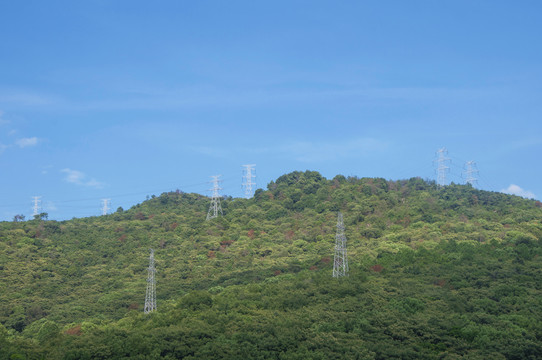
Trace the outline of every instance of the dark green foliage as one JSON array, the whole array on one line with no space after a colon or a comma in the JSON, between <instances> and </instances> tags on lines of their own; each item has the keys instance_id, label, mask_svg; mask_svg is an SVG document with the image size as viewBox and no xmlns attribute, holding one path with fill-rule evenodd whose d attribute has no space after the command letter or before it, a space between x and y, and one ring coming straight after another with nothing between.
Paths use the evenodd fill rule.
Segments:
<instances>
[{"instance_id":1,"label":"dark green foliage","mask_svg":"<svg viewBox=\"0 0 542 360\"><path fill-rule=\"evenodd\" d=\"M507 195L476 190L470 186L452 185L439 189L435 183L416 178L398 181L338 176L328 181L315 171L289 173L270 183L267 190L258 189L253 199L223 199L224 216L205 222L209 198L177 191L154 196L126 211L120 208L112 215L57 222L41 217L31 221L0 222L0 359L187 358L308 359L441 359L462 357L472 359L534 359L542 357L542 266L542 210L538 202ZM349 278L333 279L331 275L336 216L337 210L344 212L351 270ZM142 314L148 253L151 246L156 252L158 312L146 316Z\"/></svg>"}]
</instances>

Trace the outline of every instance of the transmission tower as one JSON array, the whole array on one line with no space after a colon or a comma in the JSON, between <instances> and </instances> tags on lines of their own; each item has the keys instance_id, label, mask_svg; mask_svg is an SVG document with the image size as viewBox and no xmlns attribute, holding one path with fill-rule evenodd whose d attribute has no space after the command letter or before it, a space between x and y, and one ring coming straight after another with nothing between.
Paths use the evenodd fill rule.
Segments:
<instances>
[{"instance_id":1,"label":"transmission tower","mask_svg":"<svg viewBox=\"0 0 542 360\"><path fill-rule=\"evenodd\" d=\"M445 186L446 184L446 174L449 170L449 166L446 165L450 162L450 158L445 157L448 153L448 152L446 148L442 148L437 151L437 183L439 187Z\"/></svg>"},{"instance_id":2,"label":"transmission tower","mask_svg":"<svg viewBox=\"0 0 542 360\"><path fill-rule=\"evenodd\" d=\"M111 199L102 199L102 215L107 215L110 209Z\"/></svg>"},{"instance_id":3,"label":"transmission tower","mask_svg":"<svg viewBox=\"0 0 542 360\"><path fill-rule=\"evenodd\" d=\"M255 169L254 169L256 165L255 164L251 164L249 165L241 165L245 168L244 171L243 179L244 181L242 185L244 189L245 198L249 199L253 196L254 188L257 182L253 181L256 177L254 173Z\"/></svg>"},{"instance_id":4,"label":"transmission tower","mask_svg":"<svg viewBox=\"0 0 542 360\"><path fill-rule=\"evenodd\" d=\"M212 193L211 202L206 219L207 220L218 217L219 212L222 216L223 214L222 209L220 203L220 197L219 192L222 188L219 187L219 181L220 183L219 177L222 175L211 176L212 180L213 186L210 190Z\"/></svg>"},{"instance_id":5,"label":"transmission tower","mask_svg":"<svg viewBox=\"0 0 542 360\"><path fill-rule=\"evenodd\" d=\"M337 230L335 240L334 266L333 269L333 277L337 277L348 276L349 267L347 258L346 237L344 232L345 228L343 220L343 216L341 212L339 212L338 215Z\"/></svg>"},{"instance_id":6,"label":"transmission tower","mask_svg":"<svg viewBox=\"0 0 542 360\"><path fill-rule=\"evenodd\" d=\"M33 216L35 216L39 215L41 208L41 196L34 196L33 199Z\"/></svg>"},{"instance_id":7,"label":"transmission tower","mask_svg":"<svg viewBox=\"0 0 542 360\"><path fill-rule=\"evenodd\" d=\"M150 248L150 254L148 272L146 293L144 311L145 315L153 311L157 310L156 299L156 291L155 274L156 272L154 258L154 250Z\"/></svg>"},{"instance_id":8,"label":"transmission tower","mask_svg":"<svg viewBox=\"0 0 542 360\"><path fill-rule=\"evenodd\" d=\"M479 172L476 165L476 162L471 160L472 161L467 161L465 165L466 169L464 173L465 175L465 180L466 184L470 184L474 187L477 183L477 178L475 177Z\"/></svg>"}]
</instances>

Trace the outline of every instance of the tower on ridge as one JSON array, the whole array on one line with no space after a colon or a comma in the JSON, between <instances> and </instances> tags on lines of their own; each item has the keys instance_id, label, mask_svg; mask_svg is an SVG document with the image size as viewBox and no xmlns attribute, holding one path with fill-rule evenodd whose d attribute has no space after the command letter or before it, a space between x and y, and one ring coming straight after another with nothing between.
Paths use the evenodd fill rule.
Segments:
<instances>
[{"instance_id":1,"label":"tower on ridge","mask_svg":"<svg viewBox=\"0 0 542 360\"><path fill-rule=\"evenodd\" d=\"M144 311L145 315L151 312L157 310L156 301L156 289L155 274L156 272L154 260L154 250L151 248L150 252L148 272L146 293Z\"/></svg>"},{"instance_id":2,"label":"tower on ridge","mask_svg":"<svg viewBox=\"0 0 542 360\"><path fill-rule=\"evenodd\" d=\"M253 181L256 177L254 172L255 170L255 164L251 164L249 165L242 165L244 168L243 183L242 185L244 189L244 195L246 196L244 197L248 199L252 197L254 193L254 186L255 188L257 182Z\"/></svg>"},{"instance_id":3,"label":"tower on ridge","mask_svg":"<svg viewBox=\"0 0 542 360\"><path fill-rule=\"evenodd\" d=\"M349 269L348 265L346 243L346 237L344 232L345 228L343 220L343 216L341 212L338 213L337 230L335 240L334 267L333 265L333 277L339 277L348 276Z\"/></svg>"},{"instance_id":4,"label":"tower on ridge","mask_svg":"<svg viewBox=\"0 0 542 360\"><path fill-rule=\"evenodd\" d=\"M39 215L41 208L41 196L34 196L33 199L33 216L35 216Z\"/></svg>"},{"instance_id":5,"label":"tower on ridge","mask_svg":"<svg viewBox=\"0 0 542 360\"><path fill-rule=\"evenodd\" d=\"M436 168L437 174L437 184L440 188L446 185L446 174L449 170L449 166L446 165L450 162L450 158L446 157L448 153L447 149L446 148L442 148L437 151L437 170Z\"/></svg>"},{"instance_id":6,"label":"tower on ridge","mask_svg":"<svg viewBox=\"0 0 542 360\"><path fill-rule=\"evenodd\" d=\"M465 176L465 180L466 184L470 184L474 187L477 183L478 180L476 176L479 172L477 168L476 163L475 161L471 160L472 161L467 161L465 165L466 169L464 172Z\"/></svg>"},{"instance_id":7,"label":"tower on ridge","mask_svg":"<svg viewBox=\"0 0 542 360\"><path fill-rule=\"evenodd\" d=\"M110 207L111 203L111 199L102 199L102 215L107 215L108 213L111 208Z\"/></svg>"},{"instance_id":8,"label":"tower on ridge","mask_svg":"<svg viewBox=\"0 0 542 360\"><path fill-rule=\"evenodd\" d=\"M214 175L216 176L211 176L212 180L213 186L210 190L212 192L211 201L206 220L209 220L218 217L219 213L223 215L222 209L220 203L220 199L219 190L222 190L219 186L219 181L220 183L219 177L222 175Z\"/></svg>"}]
</instances>

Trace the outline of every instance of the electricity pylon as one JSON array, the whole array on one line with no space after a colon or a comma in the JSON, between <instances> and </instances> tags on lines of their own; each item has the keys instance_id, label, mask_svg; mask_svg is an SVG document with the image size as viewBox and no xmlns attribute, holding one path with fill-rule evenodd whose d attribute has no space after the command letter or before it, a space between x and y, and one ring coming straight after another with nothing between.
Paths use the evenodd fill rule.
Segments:
<instances>
[{"instance_id":1,"label":"electricity pylon","mask_svg":"<svg viewBox=\"0 0 542 360\"><path fill-rule=\"evenodd\" d=\"M220 183L219 177L222 175L216 175L210 177L214 180L212 180L213 186L210 190L212 193L211 202L206 219L207 220L218 217L219 212L222 216L223 214L222 209L220 203L220 199L219 190L221 190L218 184Z\"/></svg>"},{"instance_id":2,"label":"electricity pylon","mask_svg":"<svg viewBox=\"0 0 542 360\"><path fill-rule=\"evenodd\" d=\"M249 165L242 165L245 169L244 168L243 185L245 198L249 199L253 196L254 190L255 185L256 187L256 182L252 180L256 177L253 172L256 165L255 164L251 164Z\"/></svg>"},{"instance_id":3,"label":"electricity pylon","mask_svg":"<svg viewBox=\"0 0 542 360\"><path fill-rule=\"evenodd\" d=\"M146 293L144 311L145 315L153 311L157 310L156 299L156 291L155 274L156 272L154 260L154 250L150 248L150 254L148 272Z\"/></svg>"},{"instance_id":4,"label":"electricity pylon","mask_svg":"<svg viewBox=\"0 0 542 360\"><path fill-rule=\"evenodd\" d=\"M437 151L437 183L439 187L445 186L446 184L446 174L449 170L449 166L446 165L450 160L451 159L446 157L446 156L448 152L446 148L442 148Z\"/></svg>"},{"instance_id":5,"label":"electricity pylon","mask_svg":"<svg viewBox=\"0 0 542 360\"><path fill-rule=\"evenodd\" d=\"M474 187L476 184L478 180L475 176L479 173L475 161L471 160L472 161L467 161L465 165L466 169L464 173L465 175L465 180L466 184L470 184Z\"/></svg>"},{"instance_id":6,"label":"electricity pylon","mask_svg":"<svg viewBox=\"0 0 542 360\"><path fill-rule=\"evenodd\" d=\"M102 215L107 215L110 209L110 203L111 199L102 199Z\"/></svg>"},{"instance_id":7,"label":"electricity pylon","mask_svg":"<svg viewBox=\"0 0 542 360\"><path fill-rule=\"evenodd\" d=\"M35 216L39 215L40 210L41 196L34 196L33 199L33 216Z\"/></svg>"},{"instance_id":8,"label":"electricity pylon","mask_svg":"<svg viewBox=\"0 0 542 360\"><path fill-rule=\"evenodd\" d=\"M341 212L339 212L338 215L337 230L335 240L334 267L333 265L333 277L337 277L348 276L349 267L347 258L346 237L344 232L345 228L343 220L343 216Z\"/></svg>"}]
</instances>

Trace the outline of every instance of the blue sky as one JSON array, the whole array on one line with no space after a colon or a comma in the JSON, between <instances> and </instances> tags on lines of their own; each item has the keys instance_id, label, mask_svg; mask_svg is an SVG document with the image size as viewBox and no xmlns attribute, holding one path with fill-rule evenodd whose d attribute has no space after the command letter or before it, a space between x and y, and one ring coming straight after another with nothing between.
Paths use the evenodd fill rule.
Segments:
<instances>
[{"instance_id":1,"label":"blue sky","mask_svg":"<svg viewBox=\"0 0 542 360\"><path fill-rule=\"evenodd\" d=\"M208 194L210 175L222 174L223 195L241 196L241 164L256 164L258 187L266 187L268 182L292 170L317 170L330 179L337 174L398 179L416 176L435 179L435 151L446 146L451 162L448 181L463 182L461 175L465 160L476 160L480 174L477 187L494 191L507 191L538 199L542 197L540 158L542 154L542 46L540 41L542 4L538 1L205 1L5 1L0 4L0 177L0 220L11 220L16 213L32 217L31 196L42 196L42 209L53 219L100 215L101 198L112 198L112 208L133 206L150 195L177 189Z\"/></svg>"}]
</instances>

